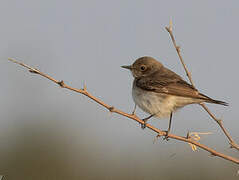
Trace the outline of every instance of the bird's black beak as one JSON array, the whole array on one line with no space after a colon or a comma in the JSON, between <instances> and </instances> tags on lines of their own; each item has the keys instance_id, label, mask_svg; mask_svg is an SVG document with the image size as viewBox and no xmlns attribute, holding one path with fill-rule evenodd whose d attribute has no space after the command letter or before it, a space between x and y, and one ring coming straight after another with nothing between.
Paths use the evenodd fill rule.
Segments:
<instances>
[{"instance_id":1,"label":"bird's black beak","mask_svg":"<svg viewBox=\"0 0 239 180\"><path fill-rule=\"evenodd\" d=\"M123 68L127 69L132 70L132 65L127 65L129 66L124 65L126 66L120 66Z\"/></svg>"}]
</instances>

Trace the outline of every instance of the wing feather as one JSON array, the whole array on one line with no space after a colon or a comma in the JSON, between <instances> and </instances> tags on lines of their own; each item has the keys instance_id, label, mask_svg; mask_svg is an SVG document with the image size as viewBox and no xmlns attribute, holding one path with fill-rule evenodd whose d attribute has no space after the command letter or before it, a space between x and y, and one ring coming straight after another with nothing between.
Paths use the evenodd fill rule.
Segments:
<instances>
[{"instance_id":1,"label":"wing feather","mask_svg":"<svg viewBox=\"0 0 239 180\"><path fill-rule=\"evenodd\" d=\"M136 80L136 86L145 90L152 91L158 93L163 93L171 95L187 97L202 99L208 100L208 97L202 94L198 93L197 89L193 88L193 86L188 83L181 78L180 76L168 69L164 68L163 70L158 71L153 74L149 76L140 78Z\"/></svg>"}]
</instances>

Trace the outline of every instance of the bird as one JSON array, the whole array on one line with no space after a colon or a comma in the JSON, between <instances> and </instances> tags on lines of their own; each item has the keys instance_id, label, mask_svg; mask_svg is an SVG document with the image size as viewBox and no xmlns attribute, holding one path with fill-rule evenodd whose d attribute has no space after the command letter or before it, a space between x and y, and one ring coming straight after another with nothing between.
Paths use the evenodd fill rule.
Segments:
<instances>
[{"instance_id":1,"label":"bird","mask_svg":"<svg viewBox=\"0 0 239 180\"><path fill-rule=\"evenodd\" d=\"M165 138L169 133L171 128L172 118L173 113L179 109L187 105L192 104L199 104L204 102L218 104L228 106L228 103L221 101L213 99L201 93L195 88L176 73L165 67L158 61L152 57L145 56L139 58L131 65L125 65L120 67L130 70L134 78L132 89L132 96L135 103L135 107L133 113L134 114L137 106L150 115L142 120L145 122L140 126L144 129L146 127L146 123L151 117L164 118L169 118L169 123Z\"/></svg>"}]
</instances>

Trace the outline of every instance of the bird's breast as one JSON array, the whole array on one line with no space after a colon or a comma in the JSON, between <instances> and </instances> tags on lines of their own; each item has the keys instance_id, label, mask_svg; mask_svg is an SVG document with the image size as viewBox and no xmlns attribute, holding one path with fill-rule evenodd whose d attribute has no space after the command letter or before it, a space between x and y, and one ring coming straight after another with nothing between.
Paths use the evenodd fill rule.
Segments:
<instances>
[{"instance_id":1,"label":"bird's breast","mask_svg":"<svg viewBox=\"0 0 239 180\"><path fill-rule=\"evenodd\" d=\"M135 82L133 85L132 91L132 95L133 99L137 106L138 106L144 111L150 114L156 114L154 115L160 118L162 118L169 117L172 111L173 112L177 110L177 109L189 104L195 103L193 99L192 98L188 98L177 96L161 93L159 93L142 89L136 86Z\"/></svg>"},{"instance_id":2,"label":"bird's breast","mask_svg":"<svg viewBox=\"0 0 239 180\"><path fill-rule=\"evenodd\" d=\"M169 95L158 93L157 93L150 91L144 90L140 88L135 85L133 85L132 94L133 99L137 106L138 106L144 111L150 114L155 114L155 116L163 118L164 117L168 117L173 109L174 107L173 101L172 100Z\"/></svg>"}]
</instances>

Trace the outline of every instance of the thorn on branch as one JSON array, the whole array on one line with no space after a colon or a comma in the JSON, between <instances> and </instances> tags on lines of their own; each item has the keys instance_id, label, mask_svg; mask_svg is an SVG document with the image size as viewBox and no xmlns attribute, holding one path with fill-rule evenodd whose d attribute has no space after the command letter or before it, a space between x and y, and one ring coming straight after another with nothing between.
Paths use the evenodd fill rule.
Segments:
<instances>
[{"instance_id":1,"label":"thorn on branch","mask_svg":"<svg viewBox=\"0 0 239 180\"><path fill-rule=\"evenodd\" d=\"M170 18L169 25L170 26L164 28L170 33L172 32L173 28L172 18L171 20Z\"/></svg>"},{"instance_id":2,"label":"thorn on branch","mask_svg":"<svg viewBox=\"0 0 239 180\"><path fill-rule=\"evenodd\" d=\"M236 146L234 142L230 142L230 148L235 148L235 146Z\"/></svg>"},{"instance_id":3,"label":"thorn on branch","mask_svg":"<svg viewBox=\"0 0 239 180\"><path fill-rule=\"evenodd\" d=\"M215 153L211 152L211 156L217 156Z\"/></svg>"},{"instance_id":4,"label":"thorn on branch","mask_svg":"<svg viewBox=\"0 0 239 180\"><path fill-rule=\"evenodd\" d=\"M176 49L179 53L181 49L180 46L176 46Z\"/></svg>"},{"instance_id":5,"label":"thorn on branch","mask_svg":"<svg viewBox=\"0 0 239 180\"><path fill-rule=\"evenodd\" d=\"M116 109L112 106L107 109L111 112L114 112L115 110Z\"/></svg>"},{"instance_id":6,"label":"thorn on branch","mask_svg":"<svg viewBox=\"0 0 239 180\"><path fill-rule=\"evenodd\" d=\"M165 29L169 32L170 32L170 28L169 27L165 27Z\"/></svg>"},{"instance_id":7,"label":"thorn on branch","mask_svg":"<svg viewBox=\"0 0 239 180\"><path fill-rule=\"evenodd\" d=\"M35 69L30 69L29 72L32 73L39 74L39 72Z\"/></svg>"},{"instance_id":8,"label":"thorn on branch","mask_svg":"<svg viewBox=\"0 0 239 180\"><path fill-rule=\"evenodd\" d=\"M87 91L86 84L84 84L83 91Z\"/></svg>"},{"instance_id":9,"label":"thorn on branch","mask_svg":"<svg viewBox=\"0 0 239 180\"><path fill-rule=\"evenodd\" d=\"M56 83L61 87L65 87L65 84L63 80L59 81Z\"/></svg>"},{"instance_id":10,"label":"thorn on branch","mask_svg":"<svg viewBox=\"0 0 239 180\"><path fill-rule=\"evenodd\" d=\"M173 29L173 25L172 18L170 18L169 25L169 30L172 31Z\"/></svg>"},{"instance_id":11,"label":"thorn on branch","mask_svg":"<svg viewBox=\"0 0 239 180\"><path fill-rule=\"evenodd\" d=\"M216 121L218 124L222 124L222 120L220 119L216 119Z\"/></svg>"}]
</instances>

